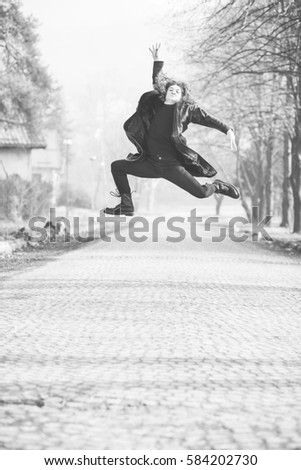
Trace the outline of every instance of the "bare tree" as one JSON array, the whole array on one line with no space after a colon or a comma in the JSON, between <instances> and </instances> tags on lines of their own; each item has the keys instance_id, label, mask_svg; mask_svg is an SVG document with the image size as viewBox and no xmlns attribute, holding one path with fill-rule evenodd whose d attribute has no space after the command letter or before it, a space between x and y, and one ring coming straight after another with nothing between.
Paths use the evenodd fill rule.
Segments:
<instances>
[{"instance_id":1,"label":"bare tree","mask_svg":"<svg viewBox=\"0 0 301 470\"><path fill-rule=\"evenodd\" d=\"M301 232L301 83L300 43L301 23L301 0L229 0L214 2L209 6L202 3L194 4L189 47L186 52L190 62L202 69L202 82L203 90L222 90L223 95L229 97L229 111L236 114L241 137L238 176L242 179L241 184L254 203L257 199L261 213L264 207L266 211L272 211L273 179L273 168L275 156L283 144L282 138L285 129L291 141L291 171L290 180L293 196L294 223L293 232ZM198 20L202 14L207 16L203 21ZM192 9L187 8L187 15L191 15ZM251 159L247 162L244 153ZM243 138L246 131L249 137ZM244 127L240 122L244 118ZM277 138L280 130L281 139ZM246 204L244 196L242 200Z\"/></svg>"}]
</instances>

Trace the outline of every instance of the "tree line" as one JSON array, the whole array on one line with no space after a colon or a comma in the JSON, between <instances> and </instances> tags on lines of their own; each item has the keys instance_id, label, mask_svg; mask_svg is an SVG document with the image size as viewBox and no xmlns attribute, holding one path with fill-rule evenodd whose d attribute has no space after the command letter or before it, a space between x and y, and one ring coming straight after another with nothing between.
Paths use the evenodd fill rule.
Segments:
<instances>
[{"instance_id":1,"label":"tree line","mask_svg":"<svg viewBox=\"0 0 301 470\"><path fill-rule=\"evenodd\" d=\"M253 206L258 206L261 215L270 214L277 208L281 213L281 226L288 226L290 213L293 219L292 228L295 233L301 233L301 66L300 57L301 35L301 0L212 0L208 2L194 2L189 4L176 20L185 31L186 59L189 64L194 64L197 72L200 89L203 93L209 92L219 97L218 105L223 115L227 114L235 129L238 146L236 168L236 179L242 195L242 204L249 218Z\"/></svg>"},{"instance_id":2,"label":"tree line","mask_svg":"<svg viewBox=\"0 0 301 470\"><path fill-rule=\"evenodd\" d=\"M35 139L35 136L43 135L43 131L47 129L56 129L62 141L64 132L66 127L63 106L59 88L52 78L46 66L43 64L39 47L39 38L37 33L38 23L33 17L25 15L22 10L22 2L18 0L1 0L0 5L0 126L21 125L25 127L29 137ZM17 205L19 209L19 216L27 217L51 195L51 185L45 182L37 183L22 180L18 174L18 167L13 175L8 175L4 165L1 160L1 169L6 179L0 181L1 211L5 217L11 217L13 213L12 206Z\"/></svg>"},{"instance_id":3,"label":"tree line","mask_svg":"<svg viewBox=\"0 0 301 470\"><path fill-rule=\"evenodd\" d=\"M45 116L45 110L48 106L53 92L52 80L45 66L42 65L39 51L37 45L38 37L36 32L37 24L33 18L25 16L22 11L22 4L18 1L13 0L9 1L1 1L0 6L0 113L2 123L3 122L17 123L26 122L29 127L36 127L40 128Z\"/></svg>"}]
</instances>

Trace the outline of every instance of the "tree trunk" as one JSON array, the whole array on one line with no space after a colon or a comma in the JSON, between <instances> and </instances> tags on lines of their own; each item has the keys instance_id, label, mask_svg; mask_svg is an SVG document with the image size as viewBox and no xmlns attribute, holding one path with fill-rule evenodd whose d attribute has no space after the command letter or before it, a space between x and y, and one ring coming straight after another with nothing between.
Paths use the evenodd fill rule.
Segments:
<instances>
[{"instance_id":1,"label":"tree trunk","mask_svg":"<svg viewBox=\"0 0 301 470\"><path fill-rule=\"evenodd\" d=\"M259 216L261 220L265 215L264 213L265 205L265 188L263 182L259 187Z\"/></svg>"},{"instance_id":2,"label":"tree trunk","mask_svg":"<svg viewBox=\"0 0 301 470\"><path fill-rule=\"evenodd\" d=\"M241 202L242 206L244 209L246 213L248 221L250 222L251 220L251 210L243 196L243 193L241 193Z\"/></svg>"},{"instance_id":3,"label":"tree trunk","mask_svg":"<svg viewBox=\"0 0 301 470\"><path fill-rule=\"evenodd\" d=\"M294 216L293 233L301 233L301 158L301 64L300 66L301 55L300 46L298 45L296 52L297 74L295 83L296 83L294 98L295 98L295 123L294 135L292 139L291 160L291 172L290 179L293 196L293 210ZM301 4L301 0L295 0L294 2L298 17L298 25L297 30L298 44L301 31L301 13L300 8ZM292 78L289 82L293 84Z\"/></svg>"},{"instance_id":4,"label":"tree trunk","mask_svg":"<svg viewBox=\"0 0 301 470\"><path fill-rule=\"evenodd\" d=\"M289 198L290 176L290 171L289 158L290 154L289 147L289 136L287 131L285 131L284 136L283 164L283 173L282 196L282 218L281 222L280 227L288 227L289 223Z\"/></svg>"},{"instance_id":5,"label":"tree trunk","mask_svg":"<svg viewBox=\"0 0 301 470\"><path fill-rule=\"evenodd\" d=\"M258 201L259 213L260 221L264 217L265 205L265 176L264 172L265 166L264 164L266 151L267 149L262 135L259 138L259 144L257 152L257 162L258 160L257 175L258 179L257 184L257 193ZM259 103L261 107L261 98ZM261 118L259 122L262 122L262 118ZM260 116L261 116L261 111L259 112Z\"/></svg>"},{"instance_id":6,"label":"tree trunk","mask_svg":"<svg viewBox=\"0 0 301 470\"><path fill-rule=\"evenodd\" d=\"M293 197L293 210L294 216L293 233L301 233L301 173L301 128L300 130L301 122L301 115L298 111L296 118L297 122L295 128L295 134L292 139L291 166L291 171L290 180L292 189Z\"/></svg>"},{"instance_id":7,"label":"tree trunk","mask_svg":"<svg viewBox=\"0 0 301 470\"><path fill-rule=\"evenodd\" d=\"M237 164L236 173L237 183L240 191L241 199L241 203L246 213L248 220L251 221L251 208L249 207L245 197L244 190L244 180L251 196L252 197L253 192L254 188L252 188L252 187L249 180L247 172L244 167L244 162L240 159L239 142L238 140L237 160Z\"/></svg>"},{"instance_id":8,"label":"tree trunk","mask_svg":"<svg viewBox=\"0 0 301 470\"><path fill-rule=\"evenodd\" d=\"M266 211L266 215L271 215L272 213L272 165L273 147L274 143L273 134L271 134L268 142L267 149L267 163L266 168L265 189L265 193Z\"/></svg>"},{"instance_id":9,"label":"tree trunk","mask_svg":"<svg viewBox=\"0 0 301 470\"><path fill-rule=\"evenodd\" d=\"M218 195L215 193L214 195L216 203L216 208L215 215L219 216L220 212L220 210L224 197L222 195Z\"/></svg>"}]
</instances>

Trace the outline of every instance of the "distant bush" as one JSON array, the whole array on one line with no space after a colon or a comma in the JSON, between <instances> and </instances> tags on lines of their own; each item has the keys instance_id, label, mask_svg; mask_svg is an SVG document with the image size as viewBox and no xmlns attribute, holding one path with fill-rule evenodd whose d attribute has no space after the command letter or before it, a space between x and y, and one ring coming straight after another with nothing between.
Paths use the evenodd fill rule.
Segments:
<instances>
[{"instance_id":1,"label":"distant bush","mask_svg":"<svg viewBox=\"0 0 301 470\"><path fill-rule=\"evenodd\" d=\"M68 205L71 207L84 208L90 208L91 206L91 198L85 191L69 187L68 201ZM59 205L67 205L67 190L66 185L63 185L60 192L57 203Z\"/></svg>"},{"instance_id":2,"label":"distant bush","mask_svg":"<svg viewBox=\"0 0 301 470\"><path fill-rule=\"evenodd\" d=\"M9 220L13 220L21 217L25 220L35 215L41 215L45 210L49 208L53 188L51 184L47 182L38 180L30 181L24 180L17 174L13 174L4 179L0 179L0 211L3 216Z\"/></svg>"}]
</instances>

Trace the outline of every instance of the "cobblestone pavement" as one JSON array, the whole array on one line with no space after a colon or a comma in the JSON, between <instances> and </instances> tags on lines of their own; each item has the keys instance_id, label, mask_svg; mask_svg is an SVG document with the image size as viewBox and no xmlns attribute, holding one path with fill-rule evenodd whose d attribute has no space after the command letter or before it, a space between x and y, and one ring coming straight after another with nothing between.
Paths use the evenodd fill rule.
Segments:
<instances>
[{"instance_id":1,"label":"cobblestone pavement","mask_svg":"<svg viewBox=\"0 0 301 470\"><path fill-rule=\"evenodd\" d=\"M301 405L300 320L301 260L261 249L253 243L234 243L228 239L221 243L212 243L208 234L202 243L193 241L188 237L181 244L164 241L166 235L162 229L160 242L97 242L67 254L44 266L10 276L2 282L1 301L0 446L6 449L301 449Z\"/></svg>"}]
</instances>

